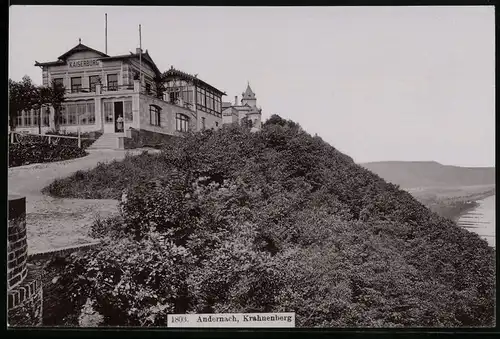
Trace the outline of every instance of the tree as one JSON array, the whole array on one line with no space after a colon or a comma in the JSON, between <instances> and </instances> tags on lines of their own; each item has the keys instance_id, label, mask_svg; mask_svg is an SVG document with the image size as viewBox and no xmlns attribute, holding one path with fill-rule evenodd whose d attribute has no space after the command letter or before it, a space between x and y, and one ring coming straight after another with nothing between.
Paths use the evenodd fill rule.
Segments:
<instances>
[{"instance_id":1,"label":"tree","mask_svg":"<svg viewBox=\"0 0 500 339\"><path fill-rule=\"evenodd\" d=\"M56 132L59 131L60 116L62 104L65 100L65 93L66 89L61 83L57 83L53 80L50 87L46 90L44 90L44 96L46 103L51 105L54 109L54 127Z\"/></svg>"},{"instance_id":2,"label":"tree","mask_svg":"<svg viewBox=\"0 0 500 339\"><path fill-rule=\"evenodd\" d=\"M32 104L32 108L34 108L38 110L38 122L39 134L41 134L41 120L42 116L41 113L43 106L47 107L50 103L51 92L51 88L46 86L38 86L33 90L32 99L31 97Z\"/></svg>"},{"instance_id":3,"label":"tree","mask_svg":"<svg viewBox=\"0 0 500 339\"><path fill-rule=\"evenodd\" d=\"M241 126L245 127L246 128L252 128L253 126L252 120L251 120L247 117L243 117L245 118L242 118L241 122Z\"/></svg>"},{"instance_id":4,"label":"tree","mask_svg":"<svg viewBox=\"0 0 500 339\"><path fill-rule=\"evenodd\" d=\"M264 124L265 126L270 125L276 125L285 126L287 122L286 120L282 118L278 115L277 114L273 114Z\"/></svg>"},{"instance_id":5,"label":"tree","mask_svg":"<svg viewBox=\"0 0 500 339\"><path fill-rule=\"evenodd\" d=\"M22 111L26 111L30 110L33 106L36 95L36 87L29 76L24 76L20 82L17 82L9 78L9 107L10 127L14 130L16 126L18 112Z\"/></svg>"}]
</instances>

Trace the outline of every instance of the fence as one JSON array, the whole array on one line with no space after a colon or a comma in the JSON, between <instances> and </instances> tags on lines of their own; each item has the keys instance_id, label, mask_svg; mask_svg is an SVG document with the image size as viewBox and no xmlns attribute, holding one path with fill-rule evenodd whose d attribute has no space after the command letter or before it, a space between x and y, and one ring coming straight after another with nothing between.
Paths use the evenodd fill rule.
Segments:
<instances>
[{"instance_id":1,"label":"fence","mask_svg":"<svg viewBox=\"0 0 500 339\"><path fill-rule=\"evenodd\" d=\"M82 144L86 146L90 143L96 140L92 138L83 138L79 136L52 135L48 134L21 133L10 131L9 134L9 142L13 144L15 143L38 142L47 143L55 145L59 145L66 146L82 148Z\"/></svg>"}]
</instances>

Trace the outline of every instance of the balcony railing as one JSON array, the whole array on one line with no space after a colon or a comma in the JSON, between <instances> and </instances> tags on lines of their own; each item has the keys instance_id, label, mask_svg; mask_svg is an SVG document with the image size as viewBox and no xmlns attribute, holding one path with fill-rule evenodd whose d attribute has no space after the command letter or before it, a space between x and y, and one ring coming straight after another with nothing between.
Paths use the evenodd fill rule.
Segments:
<instances>
[{"instance_id":1,"label":"balcony railing","mask_svg":"<svg viewBox=\"0 0 500 339\"><path fill-rule=\"evenodd\" d=\"M184 108L191 110L194 110L194 104L187 102L178 99L174 101L171 101L169 97L167 92L166 91L162 97L158 96L157 92L149 87L143 86L141 86L140 94L144 94L150 96L168 103Z\"/></svg>"},{"instance_id":2,"label":"balcony railing","mask_svg":"<svg viewBox=\"0 0 500 339\"><path fill-rule=\"evenodd\" d=\"M97 90L95 86L91 86L93 87L79 87L67 88L65 92L67 94L77 94L96 93ZM111 92L129 90L134 90L134 85L132 84L127 84L127 85L105 86L101 86L101 93L107 92Z\"/></svg>"}]
</instances>

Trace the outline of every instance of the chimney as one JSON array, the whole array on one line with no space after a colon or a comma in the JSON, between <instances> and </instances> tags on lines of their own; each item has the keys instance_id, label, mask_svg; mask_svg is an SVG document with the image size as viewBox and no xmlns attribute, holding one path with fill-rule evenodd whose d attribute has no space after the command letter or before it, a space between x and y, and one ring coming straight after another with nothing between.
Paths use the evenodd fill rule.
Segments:
<instances>
[{"instance_id":1,"label":"chimney","mask_svg":"<svg viewBox=\"0 0 500 339\"><path fill-rule=\"evenodd\" d=\"M140 49L142 48L136 48L136 54L140 54L142 50Z\"/></svg>"},{"instance_id":2,"label":"chimney","mask_svg":"<svg viewBox=\"0 0 500 339\"><path fill-rule=\"evenodd\" d=\"M235 96L234 106L237 106L238 104L238 96Z\"/></svg>"}]
</instances>

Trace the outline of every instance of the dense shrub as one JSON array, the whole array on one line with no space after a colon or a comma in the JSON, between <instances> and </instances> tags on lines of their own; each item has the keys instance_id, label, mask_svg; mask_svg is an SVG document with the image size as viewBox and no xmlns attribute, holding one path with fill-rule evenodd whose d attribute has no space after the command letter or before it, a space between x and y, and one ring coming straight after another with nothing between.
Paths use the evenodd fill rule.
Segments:
<instances>
[{"instance_id":1,"label":"dense shrub","mask_svg":"<svg viewBox=\"0 0 500 339\"><path fill-rule=\"evenodd\" d=\"M122 219L106 228L104 223L98 227L105 244L85 254L70 256L58 264L66 268L60 279L60 290L71 291L74 313L90 299L103 317L103 325L166 325L166 313L203 312L255 312L296 311L298 326L307 327L493 326L495 281L494 250L476 235L431 212L407 193L354 163L351 159L316 137L311 137L295 124L274 117L275 123L266 123L259 134L235 127L219 131L193 134L171 144L152 162L144 155L82 174L81 181L89 183L133 164L133 173L139 165L148 176L130 184L100 181L116 191L126 189L122 202ZM80 186L76 177L72 177L76 187Z\"/></svg>"},{"instance_id":2,"label":"dense shrub","mask_svg":"<svg viewBox=\"0 0 500 339\"><path fill-rule=\"evenodd\" d=\"M87 155L86 151L80 148L49 144L48 143L26 142L21 143L9 144L9 167L19 166L36 163L42 163L59 161L72 159L82 157Z\"/></svg>"},{"instance_id":3,"label":"dense shrub","mask_svg":"<svg viewBox=\"0 0 500 339\"><path fill-rule=\"evenodd\" d=\"M151 178L163 174L167 164L162 156L157 154L150 154L144 152L138 156L132 156L126 155L124 161L112 161L108 163L100 163L93 169L89 171L78 171L66 178L58 179L43 189L43 192L56 197L70 197L88 199L120 199L124 189L128 188L135 184L139 184L144 183Z\"/></svg>"}]
</instances>

